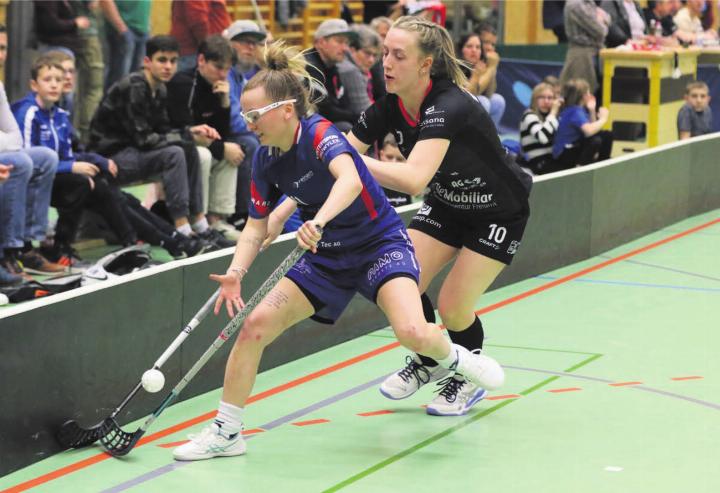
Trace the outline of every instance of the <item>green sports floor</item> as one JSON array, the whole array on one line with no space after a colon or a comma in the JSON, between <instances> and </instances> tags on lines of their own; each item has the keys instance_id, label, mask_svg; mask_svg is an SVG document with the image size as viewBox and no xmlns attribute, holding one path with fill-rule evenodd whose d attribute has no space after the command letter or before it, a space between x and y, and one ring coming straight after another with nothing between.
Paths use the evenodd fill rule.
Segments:
<instances>
[{"instance_id":1,"label":"green sports floor","mask_svg":"<svg viewBox=\"0 0 720 493\"><path fill-rule=\"evenodd\" d=\"M125 491L152 492L433 492L674 492L715 493L720 491L720 357L720 210L681 222L586 261L488 293L477 306L487 331L486 351L506 366L506 387L492 393L465 417L442 418L425 415L423 406L433 398L432 389L426 387L406 401L387 401L377 390L378 381L403 363L406 352L398 346L388 328L260 374L246 414L248 455L190 463L173 462L170 450L212 417L221 391L213 391L169 408L157 420L140 446L122 460L109 458L96 447L62 453L0 479L0 492L20 491L47 492Z\"/></svg>"}]
</instances>

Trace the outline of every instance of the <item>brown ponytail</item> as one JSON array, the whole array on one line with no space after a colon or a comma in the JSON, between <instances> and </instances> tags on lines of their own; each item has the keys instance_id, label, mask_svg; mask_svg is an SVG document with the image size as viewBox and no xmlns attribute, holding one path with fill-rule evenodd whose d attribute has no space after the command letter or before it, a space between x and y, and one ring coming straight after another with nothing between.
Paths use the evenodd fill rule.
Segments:
<instances>
[{"instance_id":1,"label":"brown ponytail","mask_svg":"<svg viewBox=\"0 0 720 493\"><path fill-rule=\"evenodd\" d=\"M418 33L419 47L422 53L433 58L433 63L431 69L431 76L441 78L448 78L461 87L465 87L467 83L467 78L460 67L467 65L455 57L454 45L450 36L446 29L439 25L413 16L403 16L396 20L392 27L403 30Z\"/></svg>"}]
</instances>

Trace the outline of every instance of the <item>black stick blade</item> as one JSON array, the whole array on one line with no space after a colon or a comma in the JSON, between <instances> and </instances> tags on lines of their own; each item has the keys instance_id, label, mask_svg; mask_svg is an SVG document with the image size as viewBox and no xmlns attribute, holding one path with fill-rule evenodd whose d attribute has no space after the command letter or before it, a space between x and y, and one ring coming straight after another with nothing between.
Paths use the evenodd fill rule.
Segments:
<instances>
[{"instance_id":1,"label":"black stick blade","mask_svg":"<svg viewBox=\"0 0 720 493\"><path fill-rule=\"evenodd\" d=\"M70 420L64 423L57 432L56 437L59 444L65 448L80 448L88 446L94 443L107 433L111 425L110 420L105 418L105 420L89 428L83 428L74 420Z\"/></svg>"},{"instance_id":2,"label":"black stick blade","mask_svg":"<svg viewBox=\"0 0 720 493\"><path fill-rule=\"evenodd\" d=\"M106 452L115 457L120 457L126 455L133 449L144 433L144 431L140 429L132 433L122 430L118 423L112 418L107 418L111 423L108 431L99 439Z\"/></svg>"}]
</instances>

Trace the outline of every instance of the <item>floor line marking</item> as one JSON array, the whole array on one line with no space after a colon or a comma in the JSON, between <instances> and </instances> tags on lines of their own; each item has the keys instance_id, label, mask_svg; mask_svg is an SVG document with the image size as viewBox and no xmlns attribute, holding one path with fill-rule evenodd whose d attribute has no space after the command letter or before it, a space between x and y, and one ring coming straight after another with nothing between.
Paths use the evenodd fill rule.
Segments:
<instances>
[{"instance_id":1,"label":"floor line marking","mask_svg":"<svg viewBox=\"0 0 720 493\"><path fill-rule=\"evenodd\" d=\"M710 292L720 292L720 288L707 288L687 286L667 285L636 282L593 279L588 279L583 278L579 279L574 279L573 282L593 284L601 284L649 288L662 289L668 289L689 291ZM555 276L541 275L535 277L538 279L555 279Z\"/></svg>"},{"instance_id":2,"label":"floor line marking","mask_svg":"<svg viewBox=\"0 0 720 493\"><path fill-rule=\"evenodd\" d=\"M627 382L619 382L607 384L610 386L617 387L627 386L642 385L643 383L644 382L636 381L629 381Z\"/></svg>"},{"instance_id":3,"label":"floor line marking","mask_svg":"<svg viewBox=\"0 0 720 493\"><path fill-rule=\"evenodd\" d=\"M706 279L717 281L720 281L720 278L710 276L702 274L687 271L659 265L645 262L641 262L636 260L626 260L625 262L638 265L650 267L691 276Z\"/></svg>"},{"instance_id":4,"label":"floor line marking","mask_svg":"<svg viewBox=\"0 0 720 493\"><path fill-rule=\"evenodd\" d=\"M699 376L688 376L684 377L675 377L671 378L671 380L676 381L695 380L698 379L702 379L705 377Z\"/></svg>"},{"instance_id":5,"label":"floor line marking","mask_svg":"<svg viewBox=\"0 0 720 493\"><path fill-rule=\"evenodd\" d=\"M313 425L320 424L328 423L331 421L327 419L312 419L314 420L309 420L290 423L292 425L300 427Z\"/></svg>"},{"instance_id":6,"label":"floor line marking","mask_svg":"<svg viewBox=\"0 0 720 493\"><path fill-rule=\"evenodd\" d=\"M720 223L720 217L699 225L615 257L552 281L501 301L487 306L475 312L478 316L487 313L540 293L567 282L639 254ZM18 493L53 480L111 458L109 454L101 453L26 481L1 491L0 493ZM253 397L257 400L279 393L306 382L398 347L399 343L395 342L333 366L279 386L251 397L248 401L248 405ZM171 427L174 431L178 431L214 416L214 410L201 416ZM159 438L166 435L159 432L150 436Z\"/></svg>"},{"instance_id":7,"label":"floor line marking","mask_svg":"<svg viewBox=\"0 0 720 493\"><path fill-rule=\"evenodd\" d=\"M471 416L456 425L449 428L428 438L427 439L396 454L336 484L325 490L321 493L332 493L352 484L409 455L463 428L492 413L497 411L510 404L517 401L517 399L508 399L502 401L487 409ZM527 395L560 378L559 376L553 376L519 393L522 395ZM568 372L586 365L590 363L599 357L599 356L592 356L586 359L566 370Z\"/></svg>"},{"instance_id":8,"label":"floor line marking","mask_svg":"<svg viewBox=\"0 0 720 493\"><path fill-rule=\"evenodd\" d=\"M552 376L525 390L518 394L511 394L503 396L493 396L484 400L503 400L502 405L523 396L527 395L563 377L567 377L611 384L612 380L570 373L592 362L603 355L595 352L592 356L569 368L563 372L531 368L505 366L507 368L538 373L551 374ZM271 423L262 426L267 429L275 428L294 419L301 413L306 414L343 399L368 388L388 377L384 376L315 404L307 407L300 411L292 413ZM178 464L172 464L161 467L144 475L107 490L102 493L113 493L125 490L175 470L180 467L192 464L191 461ZM680 399L720 410L720 405L715 404L647 387L634 386L630 388L656 393L668 397ZM493 408L483 414L489 414ZM253 438L254 435L247 438Z\"/></svg>"},{"instance_id":9,"label":"floor line marking","mask_svg":"<svg viewBox=\"0 0 720 493\"><path fill-rule=\"evenodd\" d=\"M521 396L523 395L515 394L505 394L507 395L502 395L485 397L484 400L490 400L488 401L499 400L515 399L523 397Z\"/></svg>"},{"instance_id":10,"label":"floor line marking","mask_svg":"<svg viewBox=\"0 0 720 493\"><path fill-rule=\"evenodd\" d=\"M677 399L682 400L720 411L720 404L715 403L694 398L675 393L649 387L642 385L630 386L630 389L654 393ZM604 383L613 383L613 380L602 378L589 376L566 372L560 372L535 368L522 367L507 365L503 365L504 368L509 369L555 375L559 378L564 377L579 379Z\"/></svg>"},{"instance_id":11,"label":"floor line marking","mask_svg":"<svg viewBox=\"0 0 720 493\"><path fill-rule=\"evenodd\" d=\"M258 427L266 432L285 424L292 422L300 417L347 398L364 391L377 385L385 379L389 375L384 375L370 381L339 393L286 415ZM172 472L178 468L192 465L192 461L179 462L175 461L173 463L163 466L149 472L123 482L115 486L105 490L101 493L117 493L129 489L156 478L164 474ZM255 437L259 434L252 434L245 439L249 440Z\"/></svg>"},{"instance_id":12,"label":"floor line marking","mask_svg":"<svg viewBox=\"0 0 720 493\"><path fill-rule=\"evenodd\" d=\"M563 393L567 392L580 391L584 389L577 387L570 387L572 388L567 388L551 389L547 390L547 392L556 393Z\"/></svg>"},{"instance_id":13,"label":"floor line marking","mask_svg":"<svg viewBox=\"0 0 720 493\"><path fill-rule=\"evenodd\" d=\"M395 412L396 411L388 410L380 410L376 411L366 412L361 413L357 413L357 416L364 417L370 417L389 414L394 414Z\"/></svg>"}]
</instances>

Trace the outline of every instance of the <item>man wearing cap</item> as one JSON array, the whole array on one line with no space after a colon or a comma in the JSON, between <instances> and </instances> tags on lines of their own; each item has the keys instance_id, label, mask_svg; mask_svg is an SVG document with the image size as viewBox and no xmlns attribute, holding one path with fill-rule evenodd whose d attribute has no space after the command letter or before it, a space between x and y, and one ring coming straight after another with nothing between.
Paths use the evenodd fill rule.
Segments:
<instances>
[{"instance_id":1,"label":"man wearing cap","mask_svg":"<svg viewBox=\"0 0 720 493\"><path fill-rule=\"evenodd\" d=\"M267 39L267 33L260 29L256 23L250 20L237 20L223 32L223 36L228 39L236 55L236 60L228 75L230 90L230 140L240 145L245 153L245 157L237 172L237 182L235 214L227 220L241 230L248 216L248 205L250 198L250 182L252 159L255 151L260 145L257 137L252 131L248 130L246 123L241 114L240 96L248 80L259 71L260 67L257 63L257 57L260 46Z\"/></svg>"},{"instance_id":2,"label":"man wearing cap","mask_svg":"<svg viewBox=\"0 0 720 493\"><path fill-rule=\"evenodd\" d=\"M306 59L310 65L308 69L309 74L324 84L327 94L324 99L317 104L319 113L330 121L342 131L350 131L360 113L353 112L349 99L342 84L336 65L344 60L346 55L350 38L356 36L343 19L328 19L321 23L314 35L314 49L306 54Z\"/></svg>"},{"instance_id":3,"label":"man wearing cap","mask_svg":"<svg viewBox=\"0 0 720 493\"><path fill-rule=\"evenodd\" d=\"M235 213L235 201L237 174L237 167L241 165L245 156L240 146L236 143L229 140L230 132L230 101L228 75L233 60L233 51L228 40L220 35L210 35L200 45L197 57L197 67L176 73L167 86L168 97L167 104L171 125L176 128L205 124L215 129L220 135L220 139L211 141L200 135L194 135L195 143L198 147L203 188L203 208L211 228L221 233L230 240L236 240L239 235L238 231L222 219Z\"/></svg>"}]
</instances>

